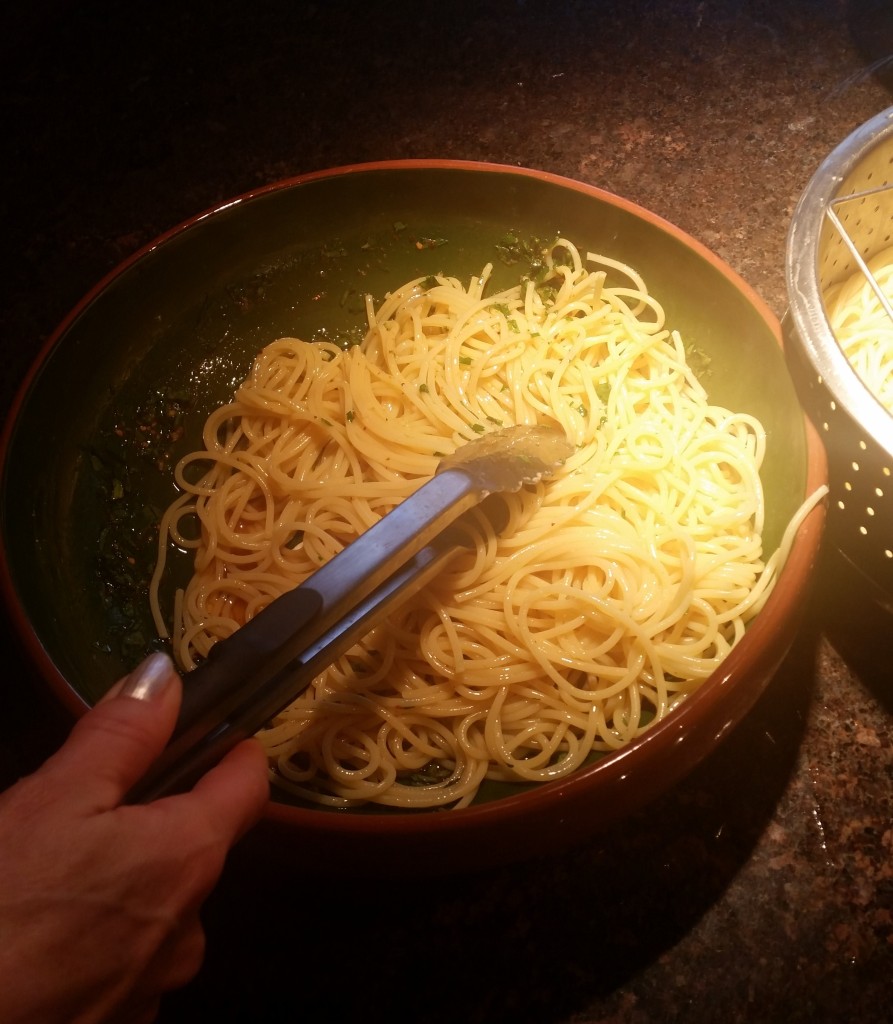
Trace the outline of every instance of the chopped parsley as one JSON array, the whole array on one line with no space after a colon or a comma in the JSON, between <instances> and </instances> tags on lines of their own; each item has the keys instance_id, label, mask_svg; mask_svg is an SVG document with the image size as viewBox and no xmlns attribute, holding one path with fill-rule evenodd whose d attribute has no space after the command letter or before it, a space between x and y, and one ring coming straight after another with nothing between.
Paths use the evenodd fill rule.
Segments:
<instances>
[{"instance_id":1,"label":"chopped parsley","mask_svg":"<svg viewBox=\"0 0 893 1024\"><path fill-rule=\"evenodd\" d=\"M422 237L415 240L415 247L420 250L438 248L447 244L447 239L443 238Z\"/></svg>"}]
</instances>

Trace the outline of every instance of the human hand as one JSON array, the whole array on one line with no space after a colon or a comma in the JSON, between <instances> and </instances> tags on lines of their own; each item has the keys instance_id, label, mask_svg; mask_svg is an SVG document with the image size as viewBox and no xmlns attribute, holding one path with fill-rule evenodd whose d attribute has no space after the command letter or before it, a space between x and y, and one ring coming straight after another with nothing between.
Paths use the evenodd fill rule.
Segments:
<instances>
[{"instance_id":1,"label":"human hand","mask_svg":"<svg viewBox=\"0 0 893 1024\"><path fill-rule=\"evenodd\" d=\"M259 817L268 796L265 756L257 740L244 741L188 792L140 806L121 805L123 798L161 752L173 729L180 701L180 680L167 656L153 655L117 685L76 724L68 740L41 768L0 795L0 1021L58 1024L152 1021L163 993L188 983L202 963L205 939L199 916L200 907L220 875L227 851Z\"/></svg>"}]
</instances>

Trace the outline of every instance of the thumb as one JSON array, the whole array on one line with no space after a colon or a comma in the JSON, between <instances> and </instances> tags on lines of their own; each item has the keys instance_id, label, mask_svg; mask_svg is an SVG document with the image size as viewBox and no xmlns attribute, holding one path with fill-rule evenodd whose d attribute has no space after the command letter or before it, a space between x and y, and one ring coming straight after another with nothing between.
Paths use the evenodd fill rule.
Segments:
<instances>
[{"instance_id":1,"label":"thumb","mask_svg":"<svg viewBox=\"0 0 893 1024\"><path fill-rule=\"evenodd\" d=\"M62 790L75 793L96 812L116 807L162 751L174 728L181 697L181 681L169 657L161 652L148 657L132 672L116 683L100 702L80 719L59 751L48 760L43 770L59 776L58 784Z\"/></svg>"}]
</instances>

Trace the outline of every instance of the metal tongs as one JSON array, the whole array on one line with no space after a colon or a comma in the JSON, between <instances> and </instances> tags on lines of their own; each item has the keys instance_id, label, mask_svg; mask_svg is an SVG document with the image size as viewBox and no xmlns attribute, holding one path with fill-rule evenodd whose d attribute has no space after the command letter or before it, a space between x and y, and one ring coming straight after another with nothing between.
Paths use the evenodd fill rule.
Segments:
<instances>
[{"instance_id":1,"label":"metal tongs","mask_svg":"<svg viewBox=\"0 0 893 1024\"><path fill-rule=\"evenodd\" d=\"M229 637L216 643L207 659L184 677L183 700L176 728L166 749L140 783L129 793L129 802L145 802L170 793L185 791L241 740L252 735L291 702L324 670L391 610L435 576L454 555L471 543L467 530L471 510L489 496L514 491L550 475L574 450L563 433L553 428L517 426L490 432L464 445L442 461L434 477L293 590L279 597ZM505 506L497 500L485 506L498 531L505 527Z\"/></svg>"}]
</instances>

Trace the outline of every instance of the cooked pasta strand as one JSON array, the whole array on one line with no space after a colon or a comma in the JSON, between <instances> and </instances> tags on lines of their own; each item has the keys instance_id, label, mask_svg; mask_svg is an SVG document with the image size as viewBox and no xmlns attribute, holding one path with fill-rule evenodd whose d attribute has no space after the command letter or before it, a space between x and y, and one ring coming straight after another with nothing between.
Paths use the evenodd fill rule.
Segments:
<instances>
[{"instance_id":1,"label":"cooked pasta strand","mask_svg":"<svg viewBox=\"0 0 893 1024\"><path fill-rule=\"evenodd\" d=\"M482 431L517 423L559 423L577 447L555 479L509 497L510 522L499 538L482 517L477 547L458 556L439 578L319 676L312 687L260 734L281 784L322 805L347 806L370 801L402 808L468 805L484 779L545 781L571 772L594 753L621 748L678 705L720 664L766 599L799 521L767 562L762 552L763 496L759 473L767 438L755 418L713 406L688 365L680 336L665 326L662 308L633 269L560 240L551 253L551 294L528 282L488 298L489 267L467 284L446 276L407 282L376 307L367 299L368 332L363 345L348 349L282 337L262 350L232 402L209 418L203 450L185 458L175 474L182 493L162 521L160 556L151 596L159 630L167 632L158 597L168 539L195 552L194 576L176 602L172 641L179 666L187 670L279 594L297 585L433 475L440 458ZM199 521L199 540L180 527L186 517ZM194 462L209 467L198 482L189 482Z\"/></svg>"}]
</instances>

